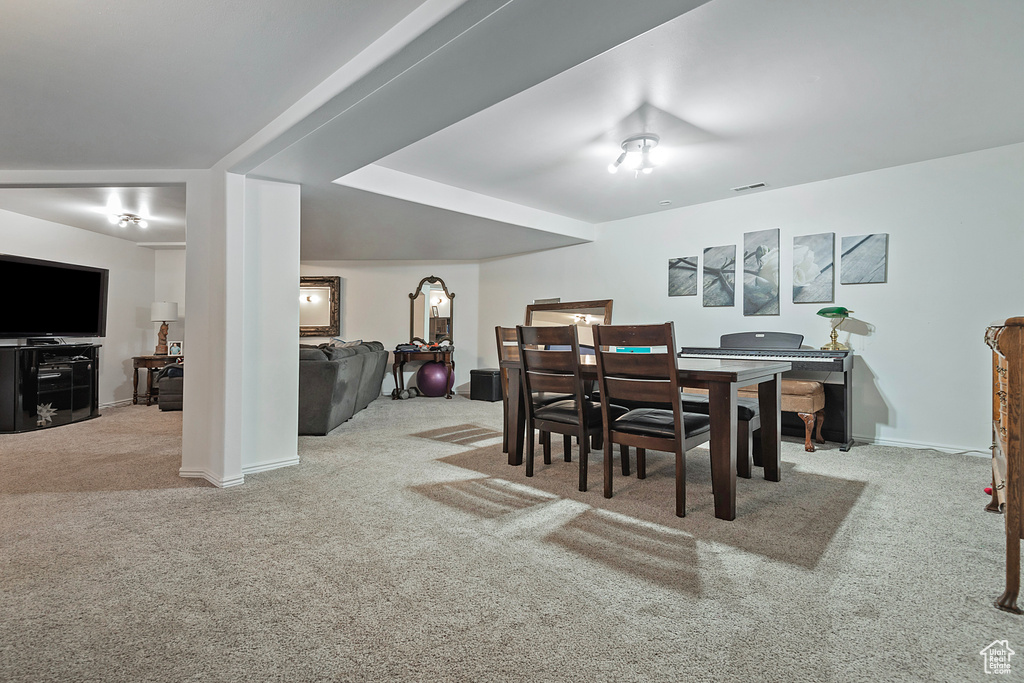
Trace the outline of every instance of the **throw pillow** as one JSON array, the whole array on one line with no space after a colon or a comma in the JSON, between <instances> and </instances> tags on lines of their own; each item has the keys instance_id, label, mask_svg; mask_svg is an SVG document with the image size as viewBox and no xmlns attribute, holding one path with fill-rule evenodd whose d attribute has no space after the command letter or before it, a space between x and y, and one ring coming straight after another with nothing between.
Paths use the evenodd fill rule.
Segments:
<instances>
[{"instance_id":1,"label":"throw pillow","mask_svg":"<svg viewBox=\"0 0 1024 683\"><path fill-rule=\"evenodd\" d=\"M362 340L346 341L336 338L332 338L330 345L336 348L345 348L354 347L362 344Z\"/></svg>"}]
</instances>

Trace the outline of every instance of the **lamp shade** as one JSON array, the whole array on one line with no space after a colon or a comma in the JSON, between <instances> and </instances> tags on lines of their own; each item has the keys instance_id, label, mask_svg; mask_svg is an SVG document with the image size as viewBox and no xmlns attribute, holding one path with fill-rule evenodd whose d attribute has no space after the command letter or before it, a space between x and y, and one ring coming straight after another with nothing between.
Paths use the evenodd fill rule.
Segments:
<instances>
[{"instance_id":1,"label":"lamp shade","mask_svg":"<svg viewBox=\"0 0 1024 683\"><path fill-rule=\"evenodd\" d=\"M161 322L176 321L178 318L178 304L175 302L168 302L162 301L151 303L151 322Z\"/></svg>"},{"instance_id":2,"label":"lamp shade","mask_svg":"<svg viewBox=\"0 0 1024 683\"><path fill-rule=\"evenodd\" d=\"M832 307L827 307L820 309L817 313L817 315L828 318L847 318L853 311L841 306L834 306Z\"/></svg>"}]
</instances>

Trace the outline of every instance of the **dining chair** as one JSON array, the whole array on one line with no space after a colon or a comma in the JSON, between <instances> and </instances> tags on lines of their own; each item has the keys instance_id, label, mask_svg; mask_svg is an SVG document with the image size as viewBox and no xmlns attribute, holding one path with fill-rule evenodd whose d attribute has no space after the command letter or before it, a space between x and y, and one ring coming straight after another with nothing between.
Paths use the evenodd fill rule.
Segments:
<instances>
[{"instance_id":1,"label":"dining chair","mask_svg":"<svg viewBox=\"0 0 1024 683\"><path fill-rule=\"evenodd\" d=\"M686 451L710 440L710 416L683 412L676 363L673 323L623 326L595 325L593 329L597 358L598 384L602 401L605 453L610 452L612 444L637 448L637 477L643 480L646 475L646 449L675 453L676 516L685 517ZM616 416L610 409L614 404L646 402L671 406L667 408L640 407ZM613 468L611 458L604 457L604 497L611 498L613 491ZM642 348L647 352L634 352Z\"/></svg>"},{"instance_id":2,"label":"dining chair","mask_svg":"<svg viewBox=\"0 0 1024 683\"><path fill-rule=\"evenodd\" d=\"M520 359L516 328L496 326L496 336L499 361L513 361L518 362ZM509 423L509 400L517 400L517 396L510 399L508 392L508 369L502 369L500 374L503 403L503 453L508 453L509 443L509 436L515 427ZM541 403L550 403L571 398L571 396L564 394L553 394L544 392L535 396L535 400ZM550 457L550 432L542 431L540 437L541 442ZM570 453L567 446L565 456L566 462L571 461Z\"/></svg>"},{"instance_id":3,"label":"dining chair","mask_svg":"<svg viewBox=\"0 0 1024 683\"><path fill-rule=\"evenodd\" d=\"M576 326L535 327L517 326L518 347L527 399L526 452L526 477L534 476L534 431L563 434L566 462L571 460L571 439L575 436L579 443L579 491L587 491L587 474L591 436L595 437L595 447L600 447L601 437L602 413L607 412L614 417L625 412L623 408L603 410L601 405L588 399L584 392L579 365L579 346ZM544 464L551 464L549 442L544 450ZM550 402L551 395L565 397Z\"/></svg>"},{"instance_id":4,"label":"dining chair","mask_svg":"<svg viewBox=\"0 0 1024 683\"><path fill-rule=\"evenodd\" d=\"M518 361L519 357L516 328L495 326L498 357L499 361ZM503 406L503 435L502 452L508 453L510 432L514 426L510 427L509 418L508 369L502 368L500 372L500 378Z\"/></svg>"}]
</instances>

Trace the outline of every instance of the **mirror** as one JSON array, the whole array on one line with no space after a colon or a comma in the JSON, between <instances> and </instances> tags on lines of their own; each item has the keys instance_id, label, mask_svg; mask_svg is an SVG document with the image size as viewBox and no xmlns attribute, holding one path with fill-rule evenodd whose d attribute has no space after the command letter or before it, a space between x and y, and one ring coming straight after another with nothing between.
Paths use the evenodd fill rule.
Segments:
<instances>
[{"instance_id":1,"label":"mirror","mask_svg":"<svg viewBox=\"0 0 1024 683\"><path fill-rule=\"evenodd\" d=\"M299 333L300 337L309 337L313 336L330 337L340 335L340 276L302 276L300 280Z\"/></svg>"},{"instance_id":2,"label":"mirror","mask_svg":"<svg viewBox=\"0 0 1024 683\"><path fill-rule=\"evenodd\" d=\"M410 339L428 343L438 343L445 340L453 343L453 301L455 294L449 292L443 280L434 276L429 276L420 281L416 289L409 294L411 310Z\"/></svg>"},{"instance_id":3,"label":"mirror","mask_svg":"<svg viewBox=\"0 0 1024 683\"><path fill-rule=\"evenodd\" d=\"M577 325L579 341L581 345L593 346L593 335L591 327L595 324L610 324L612 313L612 300L599 300L542 304L531 304L527 306L525 325L530 326L552 326Z\"/></svg>"}]
</instances>

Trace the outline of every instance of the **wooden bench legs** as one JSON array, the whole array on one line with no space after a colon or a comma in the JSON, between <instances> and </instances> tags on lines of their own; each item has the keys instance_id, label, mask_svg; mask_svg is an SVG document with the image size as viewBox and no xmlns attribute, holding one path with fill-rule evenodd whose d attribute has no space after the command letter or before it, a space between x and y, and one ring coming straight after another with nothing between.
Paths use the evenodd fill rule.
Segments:
<instances>
[{"instance_id":1,"label":"wooden bench legs","mask_svg":"<svg viewBox=\"0 0 1024 683\"><path fill-rule=\"evenodd\" d=\"M815 437L815 441L820 444L824 444L825 441L821 433L822 425L824 421L824 408L813 413L797 413L805 425L805 451L810 452L815 452L815 447L812 438L812 433L815 432L815 424L817 425Z\"/></svg>"}]
</instances>

